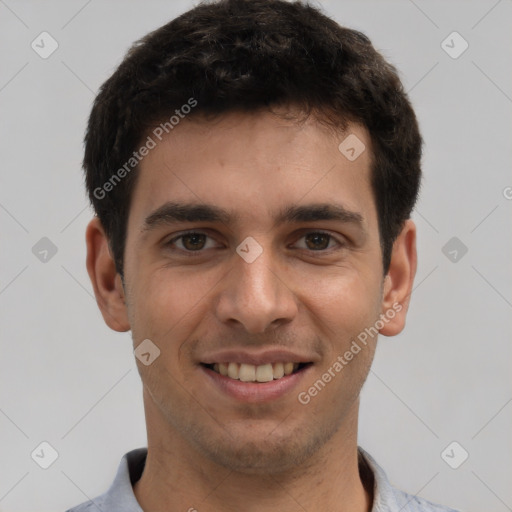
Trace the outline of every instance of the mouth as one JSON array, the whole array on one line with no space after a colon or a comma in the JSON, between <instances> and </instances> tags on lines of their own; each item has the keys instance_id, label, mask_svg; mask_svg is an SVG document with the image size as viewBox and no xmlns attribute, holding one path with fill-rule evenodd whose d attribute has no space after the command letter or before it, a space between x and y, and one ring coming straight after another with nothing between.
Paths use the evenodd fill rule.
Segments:
<instances>
[{"instance_id":1,"label":"mouth","mask_svg":"<svg viewBox=\"0 0 512 512\"><path fill-rule=\"evenodd\" d=\"M232 380L250 383L265 383L280 380L294 374L300 373L314 363L279 362L256 365L247 363L227 362L209 364L205 363L201 363L201 365L215 373Z\"/></svg>"}]
</instances>

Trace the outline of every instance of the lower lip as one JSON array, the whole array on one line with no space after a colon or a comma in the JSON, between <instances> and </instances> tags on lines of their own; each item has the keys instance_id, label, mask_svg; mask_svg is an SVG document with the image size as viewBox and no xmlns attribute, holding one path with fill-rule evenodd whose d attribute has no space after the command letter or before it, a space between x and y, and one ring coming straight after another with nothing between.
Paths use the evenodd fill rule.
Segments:
<instances>
[{"instance_id":1,"label":"lower lip","mask_svg":"<svg viewBox=\"0 0 512 512\"><path fill-rule=\"evenodd\" d=\"M229 378L201 365L200 368L211 381L225 394L239 401L253 403L257 403L274 401L291 392L311 369L312 365L307 366L297 372L281 378L271 381L262 383L250 382L245 382Z\"/></svg>"}]
</instances>

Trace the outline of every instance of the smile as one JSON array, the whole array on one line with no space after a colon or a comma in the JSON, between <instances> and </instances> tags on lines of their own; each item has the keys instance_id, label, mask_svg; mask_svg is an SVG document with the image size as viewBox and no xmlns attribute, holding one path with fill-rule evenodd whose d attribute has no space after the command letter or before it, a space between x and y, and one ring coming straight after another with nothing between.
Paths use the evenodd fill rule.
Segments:
<instances>
[{"instance_id":1,"label":"smile","mask_svg":"<svg viewBox=\"0 0 512 512\"><path fill-rule=\"evenodd\" d=\"M280 362L257 365L244 363L228 362L224 363L216 363L203 365L216 373L234 380L238 380L244 382L253 382L264 383L283 378L299 371L311 363L298 363L288 362L284 363Z\"/></svg>"}]
</instances>

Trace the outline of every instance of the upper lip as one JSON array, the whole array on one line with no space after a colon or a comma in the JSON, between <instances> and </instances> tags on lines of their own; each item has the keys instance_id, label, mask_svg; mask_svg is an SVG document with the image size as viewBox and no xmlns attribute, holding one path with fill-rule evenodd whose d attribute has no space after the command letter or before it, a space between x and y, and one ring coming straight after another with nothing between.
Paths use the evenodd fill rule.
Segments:
<instances>
[{"instance_id":1,"label":"upper lip","mask_svg":"<svg viewBox=\"0 0 512 512\"><path fill-rule=\"evenodd\" d=\"M229 349L208 354L201 358L201 363L206 364L224 363L229 362L251 364L256 366L280 362L283 363L291 362L296 363L308 363L312 362L317 358L283 349L261 349L257 351L252 351L237 349Z\"/></svg>"}]
</instances>

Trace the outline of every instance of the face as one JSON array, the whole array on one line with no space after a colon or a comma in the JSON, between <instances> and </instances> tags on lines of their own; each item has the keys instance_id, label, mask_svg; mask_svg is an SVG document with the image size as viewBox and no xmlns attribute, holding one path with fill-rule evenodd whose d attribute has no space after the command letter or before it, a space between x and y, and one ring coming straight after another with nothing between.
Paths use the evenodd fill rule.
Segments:
<instances>
[{"instance_id":1,"label":"face","mask_svg":"<svg viewBox=\"0 0 512 512\"><path fill-rule=\"evenodd\" d=\"M311 119L302 124L264 113L226 115L214 121L185 120L143 158L129 214L125 256L125 287L126 313L136 346L149 339L161 352L148 366L137 361L144 387L147 419L165 425L167 432L207 458L226 467L247 472L279 472L307 460L347 425L356 422L358 397L373 358L376 337L370 337L355 350L353 343L386 312L386 287L382 268L376 208L370 184L370 139L364 128L352 124L346 133L334 134ZM366 145L366 150L351 162L337 147L351 133Z\"/></svg>"}]
</instances>

